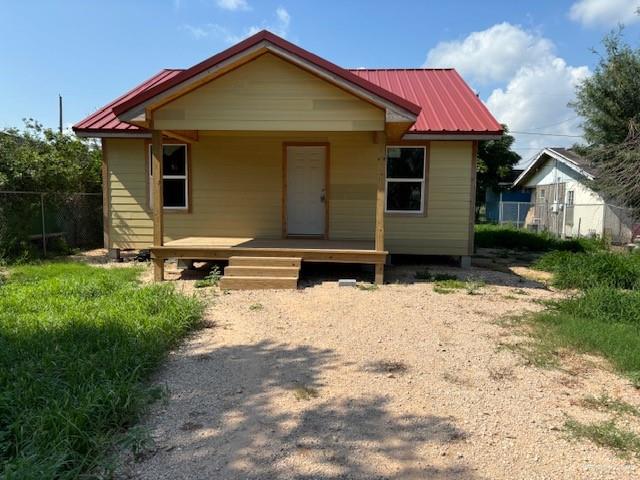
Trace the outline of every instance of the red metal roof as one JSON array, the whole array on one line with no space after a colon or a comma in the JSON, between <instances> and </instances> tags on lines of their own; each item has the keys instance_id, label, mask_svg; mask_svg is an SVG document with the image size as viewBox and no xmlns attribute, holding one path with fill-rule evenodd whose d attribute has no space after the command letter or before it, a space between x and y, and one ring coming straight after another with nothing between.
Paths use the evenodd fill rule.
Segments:
<instances>
[{"instance_id":1,"label":"red metal roof","mask_svg":"<svg viewBox=\"0 0 640 480\"><path fill-rule=\"evenodd\" d=\"M154 86L164 82L175 76L183 70L175 69L164 69L155 75L97 111L91 115L73 126L74 131L88 134L93 133L145 133L146 129L119 120L112 109L138 94Z\"/></svg>"},{"instance_id":2,"label":"red metal roof","mask_svg":"<svg viewBox=\"0 0 640 480\"><path fill-rule=\"evenodd\" d=\"M124 112L168 89L263 40L267 40L284 49L309 61L418 115L417 120L408 132L431 134L502 134L502 127L454 69L369 69L345 70L268 32L263 31L187 70L168 69L162 71L75 125L73 130L86 135L95 134L117 134L146 133L145 129L119 120L116 115Z\"/></svg>"},{"instance_id":3,"label":"red metal roof","mask_svg":"<svg viewBox=\"0 0 640 480\"><path fill-rule=\"evenodd\" d=\"M421 106L422 110L416 122L410 129L410 133L419 133L468 134L472 133L501 134L502 128L482 102L454 69L358 69L351 72L401 96Z\"/></svg>"}]
</instances>

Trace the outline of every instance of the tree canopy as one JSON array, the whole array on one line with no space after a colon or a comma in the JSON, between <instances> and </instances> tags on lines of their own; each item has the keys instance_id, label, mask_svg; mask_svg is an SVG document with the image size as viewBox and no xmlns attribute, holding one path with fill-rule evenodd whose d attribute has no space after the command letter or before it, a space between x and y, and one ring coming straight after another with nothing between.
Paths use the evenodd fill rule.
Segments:
<instances>
[{"instance_id":1,"label":"tree canopy","mask_svg":"<svg viewBox=\"0 0 640 480\"><path fill-rule=\"evenodd\" d=\"M92 143L74 136L60 133L44 127L32 119L25 121L24 130L8 129L0 132L0 190L58 192L101 192L100 166L101 162L101 151Z\"/></svg>"},{"instance_id":2,"label":"tree canopy","mask_svg":"<svg viewBox=\"0 0 640 480\"><path fill-rule=\"evenodd\" d=\"M640 184L638 177L640 164L640 50L633 48L622 40L622 29L605 36L603 41L604 51L593 75L585 80L578 86L576 100L571 104L578 114L582 116L585 138L589 144L585 150L586 154L593 164L597 173L594 185L611 201L640 211Z\"/></svg>"}]
</instances>

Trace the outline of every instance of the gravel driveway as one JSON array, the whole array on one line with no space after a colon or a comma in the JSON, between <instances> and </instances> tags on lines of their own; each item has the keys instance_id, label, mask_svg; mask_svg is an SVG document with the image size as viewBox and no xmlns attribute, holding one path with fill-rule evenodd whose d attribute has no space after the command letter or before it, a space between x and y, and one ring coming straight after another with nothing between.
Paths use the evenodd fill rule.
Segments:
<instances>
[{"instance_id":1,"label":"gravel driveway","mask_svg":"<svg viewBox=\"0 0 640 480\"><path fill-rule=\"evenodd\" d=\"M339 287L331 281L296 291L217 292L205 290L213 300L208 316L210 324L171 356L157 381L169 386L169 401L158 405L146 421L157 445L139 462L129 462L122 476L145 479L484 479L640 478L639 464L592 444L569 439L562 428L567 414L581 419L599 418L575 404L586 395L604 392L638 404L638 393L624 380L580 358L571 358L572 368L545 371L525 365L522 358L499 345L512 340L513 331L495 322L503 316L543 308L534 300L549 298L556 294L503 273L475 269L474 274L488 282L475 296L462 289L450 294L435 293L431 283L390 284L372 291Z\"/></svg>"}]
</instances>

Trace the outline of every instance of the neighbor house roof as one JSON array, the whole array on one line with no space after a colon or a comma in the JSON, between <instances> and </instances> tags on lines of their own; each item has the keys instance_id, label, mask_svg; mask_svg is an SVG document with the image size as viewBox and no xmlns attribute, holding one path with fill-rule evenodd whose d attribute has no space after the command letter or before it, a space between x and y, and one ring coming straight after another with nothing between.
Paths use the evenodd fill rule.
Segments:
<instances>
[{"instance_id":1,"label":"neighbor house roof","mask_svg":"<svg viewBox=\"0 0 640 480\"><path fill-rule=\"evenodd\" d=\"M323 59L267 31L262 31L230 48L186 70L163 70L117 99L75 125L73 129L77 133L85 136L136 135L148 135L147 129L119 120L119 116L170 90L208 71L238 54L263 42L267 42L328 72L331 76L344 80L411 113L416 120L409 131L410 134L477 135L499 135L503 132L501 126L454 69L406 69L346 70Z\"/></svg>"},{"instance_id":2,"label":"neighbor house roof","mask_svg":"<svg viewBox=\"0 0 640 480\"><path fill-rule=\"evenodd\" d=\"M513 183L514 188L521 185L534 173L550 158L557 160L564 164L589 180L593 180L595 172L592 166L586 158L581 156L573 150L559 147L546 147L537 154L529 165L516 179Z\"/></svg>"}]
</instances>

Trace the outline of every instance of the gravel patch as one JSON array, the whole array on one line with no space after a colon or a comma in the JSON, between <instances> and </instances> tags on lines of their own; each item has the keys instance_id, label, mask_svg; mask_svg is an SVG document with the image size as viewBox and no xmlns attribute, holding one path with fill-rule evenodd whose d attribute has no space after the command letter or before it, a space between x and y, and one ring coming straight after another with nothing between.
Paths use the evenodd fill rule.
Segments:
<instances>
[{"instance_id":1,"label":"gravel patch","mask_svg":"<svg viewBox=\"0 0 640 480\"><path fill-rule=\"evenodd\" d=\"M128 458L120 475L126 478L153 479L505 479L524 478L639 479L639 464L593 444L568 438L563 426L568 414L582 420L599 420L602 414L579 406L582 398L604 392L638 405L638 393L625 381L588 359L570 355L571 368L546 370L527 366L520 356L499 346L513 334L497 319L542 308L537 301L559 295L533 282L506 273L476 269L470 272L444 266L440 271L482 279L487 283L474 296L461 289L449 294L435 293L431 282L413 282L411 273L423 267L406 266L390 271L392 283L373 290L338 287L335 282L310 282L312 286L296 291L247 291L223 293L211 287L197 291L212 301L208 314L209 325L171 355L157 381L170 389L167 402L157 404L145 422L156 444L138 462ZM183 291L193 291L188 279L178 282Z\"/></svg>"}]
</instances>

